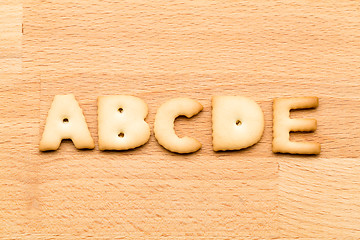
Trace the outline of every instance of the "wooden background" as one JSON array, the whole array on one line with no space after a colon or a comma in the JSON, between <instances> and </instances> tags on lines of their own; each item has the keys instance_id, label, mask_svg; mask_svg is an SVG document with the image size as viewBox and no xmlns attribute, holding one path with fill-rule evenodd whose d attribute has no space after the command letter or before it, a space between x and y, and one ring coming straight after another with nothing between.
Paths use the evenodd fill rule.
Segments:
<instances>
[{"instance_id":1,"label":"wooden background","mask_svg":"<svg viewBox=\"0 0 360 240\"><path fill-rule=\"evenodd\" d=\"M300 0L262 1L209 0L189 1L131 1L89 0L85 1L59 0L0 0L0 237L4 239L72 239L76 238L135 239L264 239L272 238L360 239L360 1L333 0L315 1ZM127 94L137 96L145 100L149 106L147 121L153 130L154 116L159 105L170 98L181 96L198 99L205 108L199 115L191 119L180 118L176 123L176 130L180 136L193 136L203 143L203 148L195 154L177 155L164 150L152 136L147 145L132 151L121 152L79 151L67 140L57 152L41 153L37 149L46 116L54 95L74 93L83 110L92 135L97 144L96 96L111 94ZM265 114L266 125L263 137L257 145L242 151L213 153L211 143L211 99L212 95L242 95L250 97L259 103ZM293 112L294 117L310 117L318 119L318 130L314 133L292 135L291 139L319 141L323 146L320 156L298 156L275 154L271 153L272 125L272 99L281 96L319 96L320 103L319 109Z\"/></svg>"}]
</instances>

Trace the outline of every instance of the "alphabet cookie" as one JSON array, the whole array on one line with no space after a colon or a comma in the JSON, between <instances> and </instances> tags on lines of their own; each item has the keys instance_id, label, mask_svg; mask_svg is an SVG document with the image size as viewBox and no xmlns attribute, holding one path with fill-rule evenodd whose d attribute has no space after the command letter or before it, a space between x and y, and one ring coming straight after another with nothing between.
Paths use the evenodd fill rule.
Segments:
<instances>
[{"instance_id":1,"label":"alphabet cookie","mask_svg":"<svg viewBox=\"0 0 360 240\"><path fill-rule=\"evenodd\" d=\"M148 125L144 120L148 113L148 108L146 103L141 99L133 96L121 95L112 95L110 96L102 96L98 97L98 124L99 146L99 150L125 150L138 147L146 143L150 136L150 129Z\"/></svg>"},{"instance_id":2,"label":"alphabet cookie","mask_svg":"<svg viewBox=\"0 0 360 240\"><path fill-rule=\"evenodd\" d=\"M48 113L44 130L39 146L40 151L57 150L61 143L62 139L71 139L77 149L93 149L95 145L93 140L88 129L82 110L76 100L73 94L68 95L57 95L55 96L50 109Z\"/></svg>"},{"instance_id":3,"label":"alphabet cookie","mask_svg":"<svg viewBox=\"0 0 360 240\"><path fill-rule=\"evenodd\" d=\"M201 104L195 100L187 98L175 98L168 101L161 105L157 112L155 119L155 124L154 128L155 136L160 145L161 145L166 149L173 152L182 153L190 153L199 150L202 146L200 142L193 138L186 136L180 139L176 134L174 128L174 121L178 116L183 115L189 118L199 113L203 108Z\"/></svg>"},{"instance_id":4,"label":"alphabet cookie","mask_svg":"<svg viewBox=\"0 0 360 240\"><path fill-rule=\"evenodd\" d=\"M274 152L298 154L319 154L321 150L321 147L319 143L309 142L291 142L289 139L289 131L315 131L317 127L317 123L316 119L292 119L289 117L291 109L300 109L315 108L318 106L319 102L317 97L298 97L296 98L275 98L273 105L273 144L272 148Z\"/></svg>"},{"instance_id":5,"label":"alphabet cookie","mask_svg":"<svg viewBox=\"0 0 360 240\"><path fill-rule=\"evenodd\" d=\"M264 115L259 105L254 101L248 98L240 96L214 96L212 99L212 112L213 144L213 150L216 151L237 150L249 147L249 146L253 145L259 141L263 133L264 127Z\"/></svg>"}]
</instances>

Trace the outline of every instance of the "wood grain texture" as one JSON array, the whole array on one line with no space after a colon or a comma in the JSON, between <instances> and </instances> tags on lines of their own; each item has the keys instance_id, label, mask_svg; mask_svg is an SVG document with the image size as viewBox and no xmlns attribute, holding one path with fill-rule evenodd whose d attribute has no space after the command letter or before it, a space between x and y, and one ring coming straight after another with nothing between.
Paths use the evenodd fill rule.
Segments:
<instances>
[{"instance_id":1,"label":"wood grain texture","mask_svg":"<svg viewBox=\"0 0 360 240\"><path fill-rule=\"evenodd\" d=\"M123 239L267 239L272 238L295 239L360 238L360 145L360 129L358 125L360 106L360 6L359 1L262 1L112 1L28 0L20 1L0 0L0 136L0 238L7 239ZM175 127L180 136L190 135L204 144L199 152L188 155L177 155L164 150L152 136L146 146L130 151L120 152L80 151L75 149L70 141L64 141L57 152L39 153L38 145L46 116L54 95L74 93L83 110L93 138L97 142L96 96L111 94L127 94L141 97L149 106L149 114L146 120L152 129L157 108L167 99L180 96L198 99L205 109L193 119L178 118ZM246 95L259 103L265 114L265 130L261 141L251 148L241 151L213 153L211 143L211 95ZM275 96L319 96L320 104L318 109L292 112L292 117L310 117L318 119L318 130L314 133L291 135L292 140L319 141L323 147L320 156L296 156L271 153L272 127L272 101Z\"/></svg>"}]
</instances>

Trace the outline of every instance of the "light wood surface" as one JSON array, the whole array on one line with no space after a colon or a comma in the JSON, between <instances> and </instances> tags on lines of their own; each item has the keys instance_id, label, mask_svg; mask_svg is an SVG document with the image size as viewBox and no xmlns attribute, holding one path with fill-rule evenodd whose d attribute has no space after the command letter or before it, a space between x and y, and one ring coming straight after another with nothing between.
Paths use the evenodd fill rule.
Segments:
<instances>
[{"instance_id":1,"label":"light wood surface","mask_svg":"<svg viewBox=\"0 0 360 240\"><path fill-rule=\"evenodd\" d=\"M272 238L295 239L360 239L360 234L360 14L359 1L265 1L261 0L249 1L106 1L34 0L20 1L0 0L0 239L74 239L78 238L131 239L267 239ZM187 155L177 155L164 150L152 136L146 145L135 150L123 152L78 151L66 140L58 151L41 154L37 149L46 116L54 95L74 93L83 110L92 135L97 144L96 96L111 94L126 94L142 97L150 107L147 121L153 130L154 116L159 105L168 99L180 96L198 99L205 109L193 119L180 118L176 122L176 130L180 136L188 135L196 138L204 145L198 153ZM211 143L211 99L212 95L245 95L257 101L264 111L266 124L263 137L257 145L242 151L213 153ZM293 140L319 141L323 147L319 156L296 156L271 153L272 125L272 99L280 96L319 96L320 104L318 109L292 112L293 117L310 117L318 119L318 129L315 133L291 134Z\"/></svg>"}]
</instances>

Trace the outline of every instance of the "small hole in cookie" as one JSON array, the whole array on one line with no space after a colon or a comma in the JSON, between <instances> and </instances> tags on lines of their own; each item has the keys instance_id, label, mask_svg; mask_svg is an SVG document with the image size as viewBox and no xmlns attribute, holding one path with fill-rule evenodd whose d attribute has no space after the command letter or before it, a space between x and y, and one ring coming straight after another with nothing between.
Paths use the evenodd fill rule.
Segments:
<instances>
[{"instance_id":1,"label":"small hole in cookie","mask_svg":"<svg viewBox=\"0 0 360 240\"><path fill-rule=\"evenodd\" d=\"M239 120L237 120L236 123L237 126L239 126L243 123Z\"/></svg>"},{"instance_id":2,"label":"small hole in cookie","mask_svg":"<svg viewBox=\"0 0 360 240\"><path fill-rule=\"evenodd\" d=\"M125 137L124 136L124 132L123 134L122 132L117 135L121 138Z\"/></svg>"},{"instance_id":3,"label":"small hole in cookie","mask_svg":"<svg viewBox=\"0 0 360 240\"><path fill-rule=\"evenodd\" d=\"M63 123L68 123L69 122L68 118L64 118L63 121Z\"/></svg>"},{"instance_id":4,"label":"small hole in cookie","mask_svg":"<svg viewBox=\"0 0 360 240\"><path fill-rule=\"evenodd\" d=\"M121 114L123 112L123 108L119 108L118 110Z\"/></svg>"}]
</instances>

